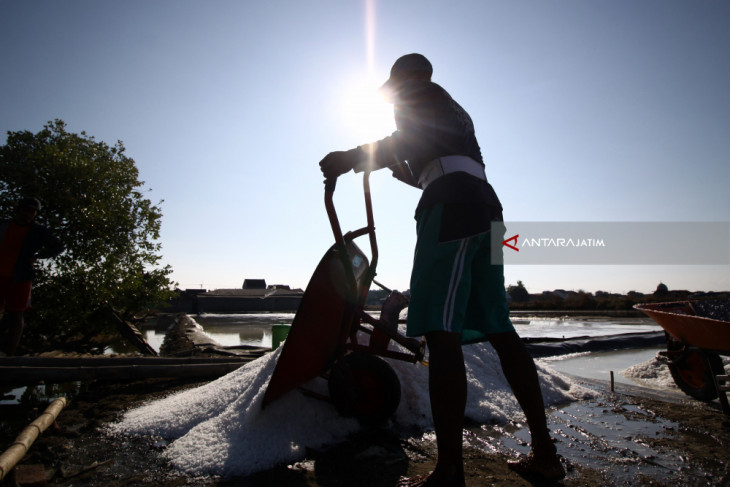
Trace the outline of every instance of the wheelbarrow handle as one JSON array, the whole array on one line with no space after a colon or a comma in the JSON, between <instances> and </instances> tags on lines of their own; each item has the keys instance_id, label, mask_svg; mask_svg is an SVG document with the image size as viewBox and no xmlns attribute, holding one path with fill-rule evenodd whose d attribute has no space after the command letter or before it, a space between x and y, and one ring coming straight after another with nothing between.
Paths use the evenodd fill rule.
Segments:
<instances>
[{"instance_id":1,"label":"wheelbarrow handle","mask_svg":"<svg viewBox=\"0 0 730 487\"><path fill-rule=\"evenodd\" d=\"M378 247L375 232L373 211L369 179L370 175L370 170L365 170L363 177L363 185L367 223L367 232L369 236L369 240L371 251L371 257L369 273L371 274L370 281L374 278L376 274L375 270L377 266L378 258Z\"/></svg>"},{"instance_id":2,"label":"wheelbarrow handle","mask_svg":"<svg viewBox=\"0 0 730 487\"><path fill-rule=\"evenodd\" d=\"M336 243L343 245L345 243L335 208L334 206L333 197L336 186L337 178L329 178L325 180L325 206L335 240Z\"/></svg>"},{"instance_id":3,"label":"wheelbarrow handle","mask_svg":"<svg viewBox=\"0 0 730 487\"><path fill-rule=\"evenodd\" d=\"M374 270L378 258L377 243L374 228L374 221L369 180L370 175L370 171L366 170L363 174L363 191L364 191L367 226L359 230L343 235L335 207L334 206L333 197L336 186L337 178L329 178L325 180L325 205L327 213L336 243L343 245L346 243L347 238L353 239L363 235L368 234L370 239L371 254L371 266Z\"/></svg>"},{"instance_id":4,"label":"wheelbarrow handle","mask_svg":"<svg viewBox=\"0 0 730 487\"><path fill-rule=\"evenodd\" d=\"M376 238L369 181L370 171L366 169L363 174L363 188L365 199L367 226L343 236L333 201L333 196L337 178L325 180L325 206L335 240L335 245L340 248L340 254L347 279L353 293L363 292L367 293L376 274L376 269L378 258L378 251ZM353 268L346 249L347 242L365 234L369 235L369 240L371 253L370 262L362 282L362 289L358 290Z\"/></svg>"},{"instance_id":5,"label":"wheelbarrow handle","mask_svg":"<svg viewBox=\"0 0 730 487\"><path fill-rule=\"evenodd\" d=\"M337 177L333 177L335 178L328 178L324 181L326 194L329 193L334 193L336 186L337 181Z\"/></svg>"}]
</instances>

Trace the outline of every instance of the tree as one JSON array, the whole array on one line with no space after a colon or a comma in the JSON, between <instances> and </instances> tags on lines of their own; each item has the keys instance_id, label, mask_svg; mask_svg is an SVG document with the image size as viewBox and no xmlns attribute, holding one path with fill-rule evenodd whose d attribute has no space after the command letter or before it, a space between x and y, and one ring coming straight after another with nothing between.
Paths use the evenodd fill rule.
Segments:
<instances>
[{"instance_id":1,"label":"tree","mask_svg":"<svg viewBox=\"0 0 730 487\"><path fill-rule=\"evenodd\" d=\"M161 245L158 241L162 215L160 207L143 196L135 162L124 154L125 148L120 140L113 148L85 134L67 133L65 123L58 119L47 124L36 135L28 131L8 132L7 144L0 147L0 212L8 216L21 196L36 196L44 204L37 221L47 226L65 243L66 251L53 260L38 262L32 297L33 309L28 315L23 341L27 346L40 347L49 342L56 346L65 344L86 351L104 349L104 344L95 344L93 339L110 331L108 322L95 314L110 305L125 317L163 302L171 297L173 284L168 277L172 270L169 266L160 267Z\"/></svg>"},{"instance_id":2,"label":"tree","mask_svg":"<svg viewBox=\"0 0 730 487\"><path fill-rule=\"evenodd\" d=\"M517 280L517 285L511 285L507 287L507 292L511 298L513 302L524 302L529 301L530 297L529 293L524 286L521 280Z\"/></svg>"}]
</instances>

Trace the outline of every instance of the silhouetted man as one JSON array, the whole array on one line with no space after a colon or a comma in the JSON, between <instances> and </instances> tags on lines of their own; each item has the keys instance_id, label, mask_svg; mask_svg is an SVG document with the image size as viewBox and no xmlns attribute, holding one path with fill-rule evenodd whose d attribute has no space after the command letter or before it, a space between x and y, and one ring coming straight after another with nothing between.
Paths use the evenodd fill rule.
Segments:
<instances>
[{"instance_id":1,"label":"silhouetted man","mask_svg":"<svg viewBox=\"0 0 730 487\"><path fill-rule=\"evenodd\" d=\"M534 474L553 480L562 478L565 474L549 434L537 372L533 361L510 321L504 286L503 265L492 265L490 225L502 221L502 205L485 175L485 168L470 116L443 88L431 81L432 65L421 54L408 54L396 61L383 88L394 104L396 132L382 140L350 150L330 153L319 164L326 178L335 178L353 169L358 171L388 167L396 178L423 191L416 210L417 240L410 286L411 296L408 311L407 336L426 336L429 352L429 390L438 451L437 466L430 475L402 480L401 486L461 486L465 485L462 449L464 417L467 392L462 344L488 340L497 352L505 375L527 419L532 439L531 453L521 460L510 462L510 467L519 473Z\"/></svg>"},{"instance_id":2,"label":"silhouetted man","mask_svg":"<svg viewBox=\"0 0 730 487\"><path fill-rule=\"evenodd\" d=\"M9 220L0 220L0 310L4 310L3 317L0 327L0 352L9 355L15 354L22 335L24 324L23 314L29 306L33 273L33 265L36 259L55 257L64 250L63 244L44 226L33 222L41 208L40 202L34 198L24 198L18 204L14 217Z\"/></svg>"}]
</instances>

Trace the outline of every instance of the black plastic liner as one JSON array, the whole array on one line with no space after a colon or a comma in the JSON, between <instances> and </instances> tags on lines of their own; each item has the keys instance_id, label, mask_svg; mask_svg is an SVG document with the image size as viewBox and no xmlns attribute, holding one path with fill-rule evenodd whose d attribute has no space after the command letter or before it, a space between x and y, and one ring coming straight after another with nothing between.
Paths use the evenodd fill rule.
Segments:
<instances>
[{"instance_id":1,"label":"black plastic liner","mask_svg":"<svg viewBox=\"0 0 730 487\"><path fill-rule=\"evenodd\" d=\"M665 331L643 332L601 336L586 336L571 338L522 338L533 358L538 358L585 352L622 350L644 348L666 345Z\"/></svg>"}]
</instances>

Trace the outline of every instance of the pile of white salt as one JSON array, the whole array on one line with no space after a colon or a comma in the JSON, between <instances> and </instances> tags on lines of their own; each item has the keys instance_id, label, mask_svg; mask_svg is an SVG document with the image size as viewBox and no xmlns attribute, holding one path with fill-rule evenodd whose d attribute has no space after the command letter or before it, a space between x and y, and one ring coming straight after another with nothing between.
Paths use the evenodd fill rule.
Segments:
<instances>
[{"instance_id":1,"label":"pile of white salt","mask_svg":"<svg viewBox=\"0 0 730 487\"><path fill-rule=\"evenodd\" d=\"M307 448L317 448L342 442L360 427L356 420L341 417L332 405L294 390L262 410L260 405L281 349L276 350L213 382L160 399L127 412L120 421L109 426L111 434L147 435L171 441L162 454L178 469L192 475L245 476L280 464L293 462L303 458ZM489 344L476 344L463 347L468 377L468 397L466 416L476 422L484 423L523 418L522 413L501 370L496 353ZM432 429L427 380L428 369L424 365L388 360L400 378L402 393L400 405L391 420L391 429ZM545 366L537 364L546 405L555 405L590 396L591 392ZM324 381L318 378L305 386L320 391L327 390Z\"/></svg>"}]
</instances>

